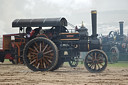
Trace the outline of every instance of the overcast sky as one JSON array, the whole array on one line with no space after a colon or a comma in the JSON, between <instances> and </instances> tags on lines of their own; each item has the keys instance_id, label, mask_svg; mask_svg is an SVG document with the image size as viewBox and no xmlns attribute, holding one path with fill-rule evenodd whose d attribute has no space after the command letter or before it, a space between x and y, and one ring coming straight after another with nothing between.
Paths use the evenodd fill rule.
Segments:
<instances>
[{"instance_id":1,"label":"overcast sky","mask_svg":"<svg viewBox=\"0 0 128 85\"><path fill-rule=\"evenodd\" d=\"M39 18L58 17L65 17L68 21L74 25L78 25L82 23L83 20L85 26L88 28L90 36L91 34L91 13L90 15L91 10L97 10L97 13L98 17L97 16L98 22L98 34L107 34L112 30L118 30L119 28L119 21L124 21L124 26L125 34L127 34L128 32L128 0L0 0L0 35L8 33L11 33L18 32L18 29L14 28L13 30L11 26L12 25L12 21L15 19L28 18Z\"/></svg>"}]
</instances>

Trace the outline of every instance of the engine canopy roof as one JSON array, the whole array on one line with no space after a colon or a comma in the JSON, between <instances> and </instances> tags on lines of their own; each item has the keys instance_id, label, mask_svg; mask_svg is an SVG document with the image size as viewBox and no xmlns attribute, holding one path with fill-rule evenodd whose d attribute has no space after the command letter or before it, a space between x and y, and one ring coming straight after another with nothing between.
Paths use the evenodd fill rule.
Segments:
<instances>
[{"instance_id":1,"label":"engine canopy roof","mask_svg":"<svg viewBox=\"0 0 128 85\"><path fill-rule=\"evenodd\" d=\"M63 18L48 18L34 19L15 19L12 23L12 27L45 27L58 26L67 26L67 20L66 19L62 17Z\"/></svg>"}]
</instances>

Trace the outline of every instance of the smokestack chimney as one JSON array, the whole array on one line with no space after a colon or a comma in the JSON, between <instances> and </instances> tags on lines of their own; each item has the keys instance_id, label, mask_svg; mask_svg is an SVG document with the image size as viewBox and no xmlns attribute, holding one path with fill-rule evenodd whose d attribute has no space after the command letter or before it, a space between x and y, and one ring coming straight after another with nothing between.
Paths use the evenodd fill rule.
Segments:
<instances>
[{"instance_id":1,"label":"smokestack chimney","mask_svg":"<svg viewBox=\"0 0 128 85\"><path fill-rule=\"evenodd\" d=\"M92 10L91 12L92 24L92 35L93 37L97 37L97 11L96 10Z\"/></svg>"},{"instance_id":2,"label":"smokestack chimney","mask_svg":"<svg viewBox=\"0 0 128 85\"><path fill-rule=\"evenodd\" d=\"M123 23L125 22L121 21L119 22L120 28L120 35L123 36Z\"/></svg>"}]
</instances>

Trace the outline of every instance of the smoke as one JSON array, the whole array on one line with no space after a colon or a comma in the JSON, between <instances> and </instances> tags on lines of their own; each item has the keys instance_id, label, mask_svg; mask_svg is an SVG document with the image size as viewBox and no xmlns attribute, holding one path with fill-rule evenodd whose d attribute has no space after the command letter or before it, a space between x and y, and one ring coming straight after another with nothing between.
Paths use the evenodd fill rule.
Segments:
<instances>
[{"instance_id":1,"label":"smoke","mask_svg":"<svg viewBox=\"0 0 128 85\"><path fill-rule=\"evenodd\" d=\"M73 10L74 8L74 10L84 8L88 8L92 6L92 0L53 0L55 1L51 0L47 0L46 2L51 4L52 6L57 5L59 7L64 8L68 8Z\"/></svg>"},{"instance_id":2,"label":"smoke","mask_svg":"<svg viewBox=\"0 0 128 85\"><path fill-rule=\"evenodd\" d=\"M85 8L83 9L87 9L92 6L91 1L93 0L66 0L68 1L64 0L35 0L37 1L33 0L0 0L0 8L1 12L0 21L0 34L2 35L7 33L11 33L18 32L18 29L12 29L11 25L13 20L19 18L35 18L52 17L65 17L69 18L72 17L71 20L73 21L77 21L74 18L76 18L77 11L81 13L82 9ZM75 22L73 23L77 23L79 22ZM78 18L79 16L79 15L77 16ZM81 19L76 19L79 20ZM74 14L74 17L73 16Z\"/></svg>"},{"instance_id":3,"label":"smoke","mask_svg":"<svg viewBox=\"0 0 128 85\"><path fill-rule=\"evenodd\" d=\"M0 21L0 34L3 35L3 34L16 32L16 30L13 30L11 26L13 20L17 18L21 18L25 17L25 14L23 14L24 12L24 7L23 6L25 5L26 1L24 0L20 1L16 0L0 0L0 4L1 2L0 7L1 12Z\"/></svg>"},{"instance_id":4,"label":"smoke","mask_svg":"<svg viewBox=\"0 0 128 85\"><path fill-rule=\"evenodd\" d=\"M12 21L15 19L26 18L38 18L57 17L64 17L71 23L75 25L80 24L81 24L82 20L85 24L83 24L87 27L89 32L91 33L91 20L90 11L96 9L98 13L98 32L104 34L104 29L107 30L115 30L119 27L118 23L120 20L126 22L125 26L124 26L126 30L126 27L128 27L128 23L127 25L128 19L128 9L127 11L128 5L127 6L128 0L124 0L122 3L122 0L35 0L0 0L0 14L1 12L0 21L0 33L1 35L11 33L17 33L18 31L18 29L14 28L13 30L11 26L12 25Z\"/></svg>"},{"instance_id":5,"label":"smoke","mask_svg":"<svg viewBox=\"0 0 128 85\"><path fill-rule=\"evenodd\" d=\"M128 0L93 0L93 7L99 10L100 11L105 11L118 10L127 10L128 7L127 2L128 4Z\"/></svg>"}]
</instances>

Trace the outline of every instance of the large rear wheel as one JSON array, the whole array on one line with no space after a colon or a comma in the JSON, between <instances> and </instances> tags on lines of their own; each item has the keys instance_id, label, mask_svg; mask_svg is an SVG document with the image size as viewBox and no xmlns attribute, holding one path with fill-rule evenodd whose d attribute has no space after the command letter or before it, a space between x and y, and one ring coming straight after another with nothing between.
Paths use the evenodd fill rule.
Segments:
<instances>
[{"instance_id":1,"label":"large rear wheel","mask_svg":"<svg viewBox=\"0 0 128 85\"><path fill-rule=\"evenodd\" d=\"M62 58L59 58L57 63L55 67L49 71L53 71L59 69L59 67L60 67L64 64L64 60L63 62Z\"/></svg>"},{"instance_id":2,"label":"large rear wheel","mask_svg":"<svg viewBox=\"0 0 128 85\"><path fill-rule=\"evenodd\" d=\"M48 71L54 68L56 65L58 61L58 50L55 44L50 40L46 38L40 37L36 37L38 38L35 38L29 41L26 45L24 49L23 56L24 62L27 66L28 68L34 71Z\"/></svg>"},{"instance_id":3,"label":"large rear wheel","mask_svg":"<svg viewBox=\"0 0 128 85\"><path fill-rule=\"evenodd\" d=\"M89 72L96 73L104 71L107 66L107 61L108 63L107 55L101 50L96 49L89 51L86 57L85 56L84 64L86 68Z\"/></svg>"}]
</instances>

